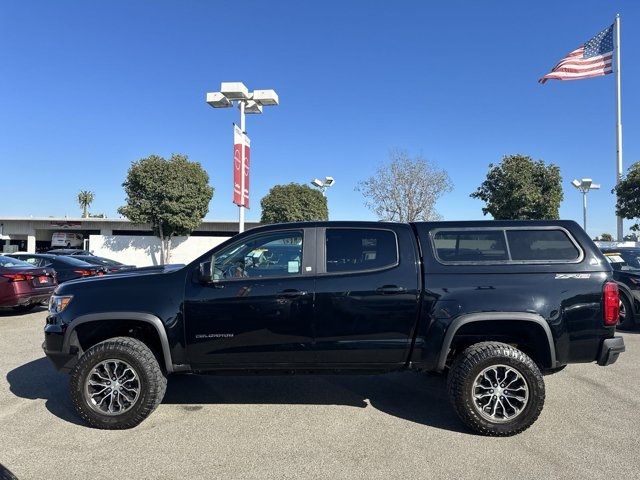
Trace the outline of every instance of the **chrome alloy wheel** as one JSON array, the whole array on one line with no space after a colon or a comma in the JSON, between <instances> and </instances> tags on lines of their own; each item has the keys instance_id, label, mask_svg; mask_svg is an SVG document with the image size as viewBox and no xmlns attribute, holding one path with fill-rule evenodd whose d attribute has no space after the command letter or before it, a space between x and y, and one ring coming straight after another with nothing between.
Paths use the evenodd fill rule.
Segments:
<instances>
[{"instance_id":1,"label":"chrome alloy wheel","mask_svg":"<svg viewBox=\"0 0 640 480\"><path fill-rule=\"evenodd\" d=\"M85 397L88 404L93 410L101 414L114 416L123 414L132 408L140 397L141 383L137 372L127 363L118 359L107 359L94 366L87 377L85 383Z\"/></svg>"},{"instance_id":2,"label":"chrome alloy wheel","mask_svg":"<svg viewBox=\"0 0 640 480\"><path fill-rule=\"evenodd\" d=\"M500 364L487 367L478 374L474 380L471 393L473 404L477 412L485 419L494 423L504 423L512 420L523 412L529 400L529 391L527 383L523 375L512 367Z\"/></svg>"}]
</instances>

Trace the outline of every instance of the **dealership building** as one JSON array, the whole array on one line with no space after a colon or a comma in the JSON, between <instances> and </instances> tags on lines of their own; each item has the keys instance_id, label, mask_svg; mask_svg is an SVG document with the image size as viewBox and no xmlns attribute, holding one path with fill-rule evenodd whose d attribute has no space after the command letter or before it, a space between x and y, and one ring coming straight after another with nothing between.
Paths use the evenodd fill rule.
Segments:
<instances>
[{"instance_id":1,"label":"dealership building","mask_svg":"<svg viewBox=\"0 0 640 480\"><path fill-rule=\"evenodd\" d=\"M150 225L133 223L126 219L99 218L37 217L0 217L0 251L7 253L16 251L43 252L50 249L53 235L62 232L75 233L82 236L84 247L97 255L108 257L123 263L141 266L159 264L160 240L154 235ZM204 220L196 230L188 237L174 237L172 244L172 263L187 263L214 246L238 233L238 223L233 221ZM258 222L246 222L246 229L258 226Z\"/></svg>"}]
</instances>

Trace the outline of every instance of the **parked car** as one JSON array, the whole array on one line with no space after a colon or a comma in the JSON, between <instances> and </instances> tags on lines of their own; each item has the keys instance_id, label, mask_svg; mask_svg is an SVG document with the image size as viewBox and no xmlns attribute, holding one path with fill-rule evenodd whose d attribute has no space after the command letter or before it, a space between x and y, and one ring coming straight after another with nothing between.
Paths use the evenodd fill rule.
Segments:
<instances>
[{"instance_id":1,"label":"parked car","mask_svg":"<svg viewBox=\"0 0 640 480\"><path fill-rule=\"evenodd\" d=\"M79 233L69 232L56 232L52 234L51 247L76 247L81 248L83 245L83 235Z\"/></svg>"},{"instance_id":2,"label":"parked car","mask_svg":"<svg viewBox=\"0 0 640 480\"><path fill-rule=\"evenodd\" d=\"M40 267L45 267L53 269L56 273L58 283L60 284L70 280L94 276L100 276L104 275L105 271L103 267L97 266L75 258L71 256L63 256L47 254L17 253L8 255L8 256L22 260L33 266Z\"/></svg>"},{"instance_id":3,"label":"parked car","mask_svg":"<svg viewBox=\"0 0 640 480\"><path fill-rule=\"evenodd\" d=\"M71 249L61 248L53 249L46 252L47 254L56 255L69 255L74 256L78 255L87 256L92 256L93 254L87 250L77 249L69 248Z\"/></svg>"},{"instance_id":4,"label":"parked car","mask_svg":"<svg viewBox=\"0 0 640 480\"><path fill-rule=\"evenodd\" d=\"M613 268L613 278L619 284L620 294L620 327L624 329L632 329L640 320L640 248L634 247L619 247L615 248L600 248Z\"/></svg>"},{"instance_id":5,"label":"parked car","mask_svg":"<svg viewBox=\"0 0 640 480\"><path fill-rule=\"evenodd\" d=\"M175 267L84 280L60 285L52 299L44 333L44 351L58 369L71 373L70 388L72 402L80 417L91 426L108 429L130 428L142 422L162 400L167 384L166 375L178 372L205 373L382 373L401 370L448 373L448 392L455 411L467 426L484 435L504 436L519 433L533 424L542 410L545 397L544 372L556 372L571 363L613 364L625 348L623 338L614 335L619 315L618 285L613 281L611 266L584 231L573 221L476 221L401 223L365 222L314 222L262 226L237 235L182 268Z\"/></svg>"},{"instance_id":6,"label":"parked car","mask_svg":"<svg viewBox=\"0 0 640 480\"><path fill-rule=\"evenodd\" d=\"M73 257L91 264L101 266L105 268L105 273L118 273L135 269L137 267L134 265L126 265L117 261L94 255L75 255Z\"/></svg>"},{"instance_id":7,"label":"parked car","mask_svg":"<svg viewBox=\"0 0 640 480\"><path fill-rule=\"evenodd\" d=\"M48 301L58 283L53 269L35 267L30 264L11 257L0 255L0 307L10 307L17 311L29 311L43 302Z\"/></svg>"}]
</instances>

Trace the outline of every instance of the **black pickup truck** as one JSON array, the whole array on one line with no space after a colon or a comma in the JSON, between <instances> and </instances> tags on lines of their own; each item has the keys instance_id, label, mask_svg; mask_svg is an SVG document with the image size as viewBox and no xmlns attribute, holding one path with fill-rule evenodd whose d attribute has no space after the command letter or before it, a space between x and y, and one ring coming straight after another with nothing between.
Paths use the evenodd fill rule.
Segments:
<instances>
[{"instance_id":1,"label":"black pickup truck","mask_svg":"<svg viewBox=\"0 0 640 480\"><path fill-rule=\"evenodd\" d=\"M571 363L613 364L624 349L623 338L614 336L619 310L618 289L608 262L581 228L572 221L477 221L420 223L330 222L280 224L256 228L234 237L185 266L72 281L59 286L51 300L43 348L56 367L71 374L70 393L77 412L91 426L110 429L134 427L162 402L168 373L383 373L405 369L448 374L448 390L453 407L467 427L486 435L507 436L523 431L539 417L546 396L543 374L556 371Z\"/></svg>"}]
</instances>

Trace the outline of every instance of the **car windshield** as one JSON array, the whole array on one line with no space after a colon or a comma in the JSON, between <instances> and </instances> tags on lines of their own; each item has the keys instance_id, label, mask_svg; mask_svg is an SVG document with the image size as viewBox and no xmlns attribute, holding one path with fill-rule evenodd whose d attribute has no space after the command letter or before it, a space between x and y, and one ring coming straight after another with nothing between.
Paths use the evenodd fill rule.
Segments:
<instances>
[{"instance_id":1,"label":"car windshield","mask_svg":"<svg viewBox=\"0 0 640 480\"><path fill-rule=\"evenodd\" d=\"M9 268L23 267L27 267L32 268L33 266L26 262L10 257L4 256L0 256L0 267Z\"/></svg>"},{"instance_id":2,"label":"car windshield","mask_svg":"<svg viewBox=\"0 0 640 480\"><path fill-rule=\"evenodd\" d=\"M604 252L607 259L611 264L614 270L623 271L640 271L640 250L621 250L615 251Z\"/></svg>"},{"instance_id":3,"label":"car windshield","mask_svg":"<svg viewBox=\"0 0 640 480\"><path fill-rule=\"evenodd\" d=\"M87 262L73 257L67 256L58 256L57 258L56 256L56 261L64 263L68 265L80 267L84 267L93 266L93 265Z\"/></svg>"},{"instance_id":4,"label":"car windshield","mask_svg":"<svg viewBox=\"0 0 640 480\"><path fill-rule=\"evenodd\" d=\"M101 257L92 256L86 255L76 256L73 257L96 265L109 266L119 266L123 265L122 263L109 259Z\"/></svg>"}]
</instances>

